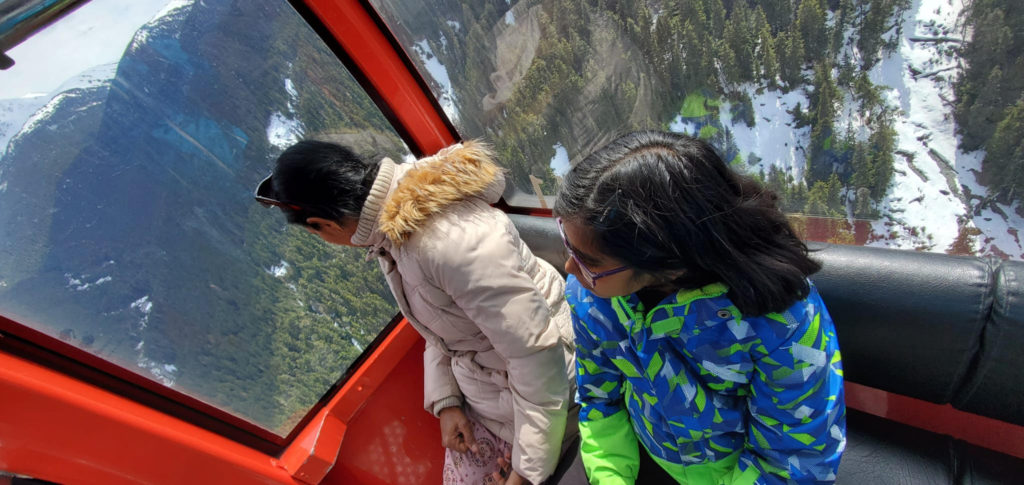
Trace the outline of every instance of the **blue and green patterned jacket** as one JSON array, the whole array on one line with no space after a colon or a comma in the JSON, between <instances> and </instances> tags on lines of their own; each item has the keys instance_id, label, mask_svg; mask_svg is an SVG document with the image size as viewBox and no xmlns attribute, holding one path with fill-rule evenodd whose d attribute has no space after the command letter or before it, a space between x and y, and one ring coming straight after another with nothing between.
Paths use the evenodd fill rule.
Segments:
<instances>
[{"instance_id":1,"label":"blue and green patterned jacket","mask_svg":"<svg viewBox=\"0 0 1024 485\"><path fill-rule=\"evenodd\" d=\"M633 483L637 474L637 438L659 465L681 482L750 484L831 483L846 444L843 374L834 325L816 289L782 313L746 317L730 302L725 285L715 284L670 295L647 312L636 295L606 299L595 296L570 275L566 294L572 309L576 342L578 393L583 460L592 484Z\"/></svg>"}]
</instances>

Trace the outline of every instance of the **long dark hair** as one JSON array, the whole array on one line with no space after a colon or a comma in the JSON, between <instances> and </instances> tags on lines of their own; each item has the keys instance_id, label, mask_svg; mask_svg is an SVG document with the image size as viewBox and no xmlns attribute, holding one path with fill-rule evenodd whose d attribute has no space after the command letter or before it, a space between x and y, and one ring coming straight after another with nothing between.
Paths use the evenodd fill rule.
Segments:
<instances>
[{"instance_id":1,"label":"long dark hair","mask_svg":"<svg viewBox=\"0 0 1024 485\"><path fill-rule=\"evenodd\" d=\"M349 148L335 143L308 140L298 142L287 149L278 157L273 176L273 187L278 199L302 208L298 210L282 208L289 223L307 225L306 220L311 217L319 217L341 223L343 217L358 218L379 170L379 162L366 162Z\"/></svg>"},{"instance_id":2,"label":"long dark hair","mask_svg":"<svg viewBox=\"0 0 1024 485\"><path fill-rule=\"evenodd\" d=\"M757 315L784 310L810 293L806 277L820 269L820 264L810 259L806 245L797 237L784 215L776 206L777 196L753 180L730 169L708 143L685 135L653 131L627 133L576 164L565 178L554 209L555 215L591 228L602 251L621 260L639 272L656 275L683 273L671 283L680 288L694 288L719 281L729 287L729 297L744 314Z\"/></svg>"}]
</instances>

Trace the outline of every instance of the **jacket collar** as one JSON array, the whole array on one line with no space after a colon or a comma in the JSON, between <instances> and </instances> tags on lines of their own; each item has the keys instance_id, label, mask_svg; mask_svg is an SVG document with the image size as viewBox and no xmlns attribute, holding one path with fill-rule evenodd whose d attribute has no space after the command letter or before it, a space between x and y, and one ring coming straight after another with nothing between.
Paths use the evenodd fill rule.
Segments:
<instances>
[{"instance_id":1,"label":"jacket collar","mask_svg":"<svg viewBox=\"0 0 1024 485\"><path fill-rule=\"evenodd\" d=\"M351 238L351 242L358 246L379 246L385 238L383 234L378 228L378 222L380 211L387 196L394 188L399 178L395 173L400 172L404 173L407 167L397 165L389 157L381 160L377 176L362 209L356 231Z\"/></svg>"},{"instance_id":2,"label":"jacket collar","mask_svg":"<svg viewBox=\"0 0 1024 485\"><path fill-rule=\"evenodd\" d=\"M418 160L414 163L396 164L388 158L383 159L376 178L361 212L357 229L351 240L353 244L378 248L386 244L399 246L433 215L460 201L474 197L493 203L498 201L505 187L503 170L493 163L490 149L482 143L471 141L443 149L434 156Z\"/></svg>"}]
</instances>

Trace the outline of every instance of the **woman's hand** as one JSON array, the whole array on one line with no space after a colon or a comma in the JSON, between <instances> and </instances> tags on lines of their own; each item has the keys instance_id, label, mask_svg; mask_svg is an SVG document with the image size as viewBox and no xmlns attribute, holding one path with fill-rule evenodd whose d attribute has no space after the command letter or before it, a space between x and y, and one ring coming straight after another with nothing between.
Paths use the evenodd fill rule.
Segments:
<instances>
[{"instance_id":1,"label":"woman's hand","mask_svg":"<svg viewBox=\"0 0 1024 485\"><path fill-rule=\"evenodd\" d=\"M447 448L451 449L460 453L466 453L467 451L478 452L478 447L472 429L472 425L460 407L448 407L439 412L442 441L442 445Z\"/></svg>"},{"instance_id":2,"label":"woman's hand","mask_svg":"<svg viewBox=\"0 0 1024 485\"><path fill-rule=\"evenodd\" d=\"M499 471L492 474L493 483L499 485L530 485L530 482L518 475L512 467L510 454L506 454L506 457L498 457Z\"/></svg>"}]
</instances>

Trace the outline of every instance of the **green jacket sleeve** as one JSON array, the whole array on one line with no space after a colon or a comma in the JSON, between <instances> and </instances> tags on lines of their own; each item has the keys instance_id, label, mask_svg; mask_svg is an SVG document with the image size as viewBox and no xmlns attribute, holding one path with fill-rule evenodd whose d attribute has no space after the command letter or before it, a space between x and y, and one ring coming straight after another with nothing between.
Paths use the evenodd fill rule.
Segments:
<instances>
[{"instance_id":1,"label":"green jacket sleeve","mask_svg":"<svg viewBox=\"0 0 1024 485\"><path fill-rule=\"evenodd\" d=\"M596 485L634 484L637 476L639 464L639 452L637 440L630 424L627 411L621 410L615 414L601 419L580 422L581 444L581 453L584 467L591 484Z\"/></svg>"}]
</instances>

